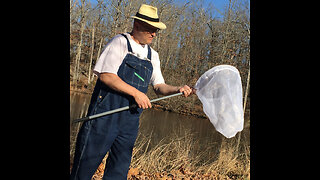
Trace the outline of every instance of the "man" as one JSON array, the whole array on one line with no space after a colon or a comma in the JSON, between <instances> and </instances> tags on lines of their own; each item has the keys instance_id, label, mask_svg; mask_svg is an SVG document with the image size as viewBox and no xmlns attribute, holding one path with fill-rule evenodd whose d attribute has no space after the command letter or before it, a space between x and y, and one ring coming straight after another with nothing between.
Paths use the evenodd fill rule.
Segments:
<instances>
[{"instance_id":1,"label":"man","mask_svg":"<svg viewBox=\"0 0 320 180\"><path fill-rule=\"evenodd\" d=\"M133 16L134 20L133 28L132 32L117 35L109 41L95 66L94 71L99 77L96 83L88 111L88 115L93 115L133 104L137 104L138 108L128 110L84 122L78 134L74 162L71 174L71 179L81 179L89 180L96 170L107 152L109 152L103 179L126 180L132 154L132 150L137 136L139 124L139 117L143 109L151 108L152 106L149 99L146 95L149 83L153 85L153 88L156 94L164 95L168 95L180 92L186 97L192 94L192 89L186 85L179 87L166 84L161 73L159 57L158 53L149 46L159 29L165 29L166 25L158 20L157 7L142 4L137 14Z\"/></svg>"}]
</instances>

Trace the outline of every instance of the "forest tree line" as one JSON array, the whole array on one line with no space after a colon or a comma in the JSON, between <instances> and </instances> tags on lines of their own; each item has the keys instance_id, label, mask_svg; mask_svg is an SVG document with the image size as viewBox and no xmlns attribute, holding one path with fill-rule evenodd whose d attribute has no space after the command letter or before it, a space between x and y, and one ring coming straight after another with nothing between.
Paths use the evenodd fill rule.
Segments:
<instances>
[{"instance_id":1,"label":"forest tree line","mask_svg":"<svg viewBox=\"0 0 320 180\"><path fill-rule=\"evenodd\" d=\"M249 0L230 0L224 9L220 10L215 7L214 1L208 5L201 1L194 0L179 2L171 0L95 0L70 0L70 86L76 88L87 87L92 88L95 82L92 70L104 48L108 41L117 34L132 31L133 20L130 16L135 15L142 3L148 4L157 7L160 21L166 23L167 29L159 31L150 46L159 53L162 73L167 84L174 85L180 85L187 84L191 86L195 85L196 80L206 71L217 65L226 64L234 66L239 70L242 81L243 89L243 93L248 93L248 89L250 73L250 17ZM196 98L193 98L189 104L195 103ZM151 98L155 96L154 94L150 94ZM220 14L219 18L215 14Z\"/></svg>"}]
</instances>

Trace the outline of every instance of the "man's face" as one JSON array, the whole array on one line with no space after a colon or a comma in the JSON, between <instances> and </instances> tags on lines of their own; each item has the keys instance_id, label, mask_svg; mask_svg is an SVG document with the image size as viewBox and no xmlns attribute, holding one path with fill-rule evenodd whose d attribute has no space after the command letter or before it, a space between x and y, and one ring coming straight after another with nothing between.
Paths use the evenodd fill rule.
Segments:
<instances>
[{"instance_id":1,"label":"man's face","mask_svg":"<svg viewBox=\"0 0 320 180\"><path fill-rule=\"evenodd\" d=\"M137 27L139 34L139 40L141 44L150 44L155 36L159 29L150 25L146 23L141 21L137 21L138 27Z\"/></svg>"}]
</instances>

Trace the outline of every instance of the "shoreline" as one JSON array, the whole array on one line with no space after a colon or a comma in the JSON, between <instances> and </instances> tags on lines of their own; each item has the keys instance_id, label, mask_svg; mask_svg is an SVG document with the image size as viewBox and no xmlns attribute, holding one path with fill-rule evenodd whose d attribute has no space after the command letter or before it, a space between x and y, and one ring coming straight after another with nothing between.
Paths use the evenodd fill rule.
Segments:
<instances>
[{"instance_id":1,"label":"shoreline","mask_svg":"<svg viewBox=\"0 0 320 180\"><path fill-rule=\"evenodd\" d=\"M197 109L201 108L201 111L195 111L183 109L179 109L177 110L169 107L164 103L159 102L155 102L153 103L152 104L152 109L164 111L176 113L183 115L196 117L198 118L202 118L204 119L208 117L202 112L202 107L198 107ZM93 90L87 89L71 89L70 87L70 93L80 93L84 94L91 95L91 94Z\"/></svg>"},{"instance_id":2,"label":"shoreline","mask_svg":"<svg viewBox=\"0 0 320 180\"><path fill-rule=\"evenodd\" d=\"M196 104L193 108L188 107L180 108L174 107L169 103L164 100L162 101L152 103L152 109L170 112L177 113L182 115L191 116L199 118L208 119L208 118L204 112L203 111L202 104L200 105ZM92 94L93 88L92 90L87 88L82 87L82 89L78 89L72 88L71 87L70 85L70 93L80 93L90 95ZM245 120L250 118L250 102L248 101L247 107L245 113L244 111L244 116ZM150 98L155 98L153 94Z\"/></svg>"}]
</instances>

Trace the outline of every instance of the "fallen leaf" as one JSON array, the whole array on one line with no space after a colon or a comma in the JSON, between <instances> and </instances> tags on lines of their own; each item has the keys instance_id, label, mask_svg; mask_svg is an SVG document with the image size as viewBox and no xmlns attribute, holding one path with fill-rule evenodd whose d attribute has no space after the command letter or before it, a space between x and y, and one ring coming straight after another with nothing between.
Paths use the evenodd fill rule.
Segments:
<instances>
[{"instance_id":1,"label":"fallen leaf","mask_svg":"<svg viewBox=\"0 0 320 180\"><path fill-rule=\"evenodd\" d=\"M129 170L128 174L129 178L131 176L137 176L139 173L139 169L137 168L132 168L130 169Z\"/></svg>"}]
</instances>

